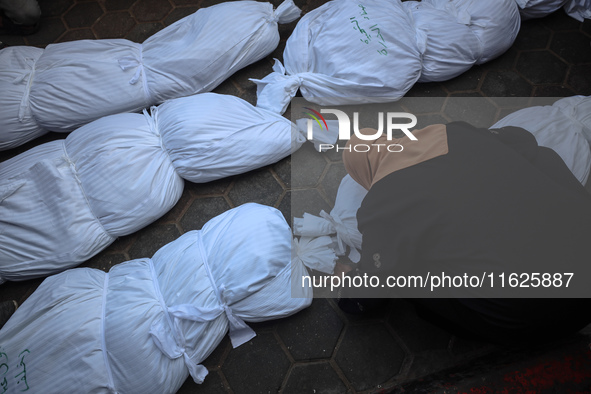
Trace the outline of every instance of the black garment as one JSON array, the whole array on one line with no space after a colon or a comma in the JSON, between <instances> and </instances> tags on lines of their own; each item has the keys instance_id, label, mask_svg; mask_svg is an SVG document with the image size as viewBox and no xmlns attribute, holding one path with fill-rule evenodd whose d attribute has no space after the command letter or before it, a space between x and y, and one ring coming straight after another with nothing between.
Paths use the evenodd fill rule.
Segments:
<instances>
[{"instance_id":1,"label":"black garment","mask_svg":"<svg viewBox=\"0 0 591 394\"><path fill-rule=\"evenodd\" d=\"M525 130L511 127L494 131L479 129L462 122L447 124L449 153L392 173L375 183L366 196L357 215L360 230L363 235L362 257L358 266L360 272L381 276L438 273L453 275L492 273L575 273L570 284L570 297L590 296L591 250L588 245L591 235L591 197L554 151L538 146L533 136ZM447 299L416 301L422 310L437 315L447 328L464 330L486 340L517 338L536 332L556 334L579 329L591 320L590 300L538 298L512 300L491 297L495 293L480 289L448 289L438 295ZM540 296L534 288L522 288L520 293L532 297ZM410 296L427 294L424 289L417 293L409 291L403 294ZM556 289L554 294L562 294L563 289Z\"/></svg>"}]
</instances>

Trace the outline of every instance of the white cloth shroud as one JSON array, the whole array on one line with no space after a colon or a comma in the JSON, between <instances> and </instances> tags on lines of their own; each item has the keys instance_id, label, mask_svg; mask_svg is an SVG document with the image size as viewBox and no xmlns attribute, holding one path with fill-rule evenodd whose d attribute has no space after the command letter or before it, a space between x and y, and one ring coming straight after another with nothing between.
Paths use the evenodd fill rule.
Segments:
<instances>
[{"instance_id":1,"label":"white cloth shroud","mask_svg":"<svg viewBox=\"0 0 591 394\"><path fill-rule=\"evenodd\" d=\"M334 206L329 215L324 211L320 211L320 216L316 216L306 212L302 218L294 218L293 233L301 237L300 242L310 242L315 239L323 239L321 251L317 252L318 259L323 263L312 268L325 272L331 273L336 260L331 258L329 250L339 256L344 256L349 249L348 258L355 263L359 262L363 235L359 232L356 214L368 191L352 179L350 175L346 175L342 180L339 186ZM330 235L332 242L325 242Z\"/></svg>"},{"instance_id":2,"label":"white cloth shroud","mask_svg":"<svg viewBox=\"0 0 591 394\"><path fill-rule=\"evenodd\" d=\"M591 0L567 0L567 1L564 7L565 11L568 15L581 22L585 19L591 19Z\"/></svg>"},{"instance_id":3,"label":"white cloth shroud","mask_svg":"<svg viewBox=\"0 0 591 394\"><path fill-rule=\"evenodd\" d=\"M0 363L8 363L11 372L5 373L7 393L19 393L27 386L31 392L60 393L86 392L147 393L175 393L189 374L200 384L208 373L200 363L215 349L228 330L234 346L238 346L256 335L246 323L286 317L310 305L313 290L308 287L292 288L292 280L308 273L301 260L291 261L291 231L281 213L273 208L256 204L246 204L213 218L198 231L191 231L160 249L151 259L143 258L116 265L107 273L91 268L77 268L50 277L27 299L0 331Z\"/></svg>"},{"instance_id":4,"label":"white cloth shroud","mask_svg":"<svg viewBox=\"0 0 591 394\"><path fill-rule=\"evenodd\" d=\"M43 52L39 47L8 47L0 50L0 150L11 149L47 132L39 126L33 117L28 103L30 90L36 68L36 62Z\"/></svg>"},{"instance_id":5,"label":"white cloth shroud","mask_svg":"<svg viewBox=\"0 0 591 394\"><path fill-rule=\"evenodd\" d=\"M238 97L207 93L198 95L170 100L144 114L118 114L99 119L71 133L66 139L43 144L0 164L0 279L22 280L58 272L76 265L98 253L118 237L135 232L162 216L175 205L182 193L185 180L202 183L246 172L279 161L306 141L304 123L299 128L281 115L253 106ZM326 138L326 134L315 132L315 136Z\"/></svg>"},{"instance_id":6,"label":"white cloth shroud","mask_svg":"<svg viewBox=\"0 0 591 394\"><path fill-rule=\"evenodd\" d=\"M30 48L16 47L0 51L0 66L7 62L20 64L22 72L29 72L31 61L24 62L18 59L34 59L35 71L9 90L3 89L15 80L13 74L0 71L0 84L3 93L0 98L0 149L19 145L48 131L69 132L100 117L125 112L134 112L169 99L210 91L238 70L257 61L272 52L279 43L278 23L288 23L299 17L300 11L291 0L287 0L274 11L271 3L252 1L227 2L201 9L156 33L141 44L122 39L82 40L49 45L33 57ZM18 110L5 105L21 101L37 122L23 122Z\"/></svg>"},{"instance_id":7,"label":"white cloth shroud","mask_svg":"<svg viewBox=\"0 0 591 394\"><path fill-rule=\"evenodd\" d=\"M508 126L521 127L534 135L539 145L553 149L563 160L579 181L583 184L587 182L591 164L591 152L589 146L591 139L591 96L573 96L558 100L552 106L536 106L519 110L505 117L491 127L491 129L500 128Z\"/></svg>"},{"instance_id":8,"label":"white cloth shroud","mask_svg":"<svg viewBox=\"0 0 591 394\"><path fill-rule=\"evenodd\" d=\"M515 0L519 7L521 16L523 20L544 17L556 11L563 6L565 12L570 16L579 21L582 22L586 19L591 19L591 0Z\"/></svg>"},{"instance_id":9,"label":"white cloth shroud","mask_svg":"<svg viewBox=\"0 0 591 394\"><path fill-rule=\"evenodd\" d=\"M253 80L257 85L258 106L283 113L298 89L307 100L322 105L336 105L394 101L399 99L418 81L440 81L452 78L475 64L483 63L497 57L509 48L517 35L520 25L518 8L514 0L501 0L490 2L475 0L428 0L403 3L399 0L339 0L326 3L303 16L287 41L284 53L284 66L277 60L272 73L260 80Z\"/></svg>"}]
</instances>

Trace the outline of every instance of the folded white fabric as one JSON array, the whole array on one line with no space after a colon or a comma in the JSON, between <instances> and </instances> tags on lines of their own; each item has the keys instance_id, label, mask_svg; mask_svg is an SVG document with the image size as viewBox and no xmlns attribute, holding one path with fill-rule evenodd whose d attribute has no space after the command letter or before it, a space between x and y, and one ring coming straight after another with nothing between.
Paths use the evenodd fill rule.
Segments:
<instances>
[{"instance_id":1,"label":"folded white fabric","mask_svg":"<svg viewBox=\"0 0 591 394\"><path fill-rule=\"evenodd\" d=\"M21 280L57 272L72 267L93 256L120 236L132 233L154 221L172 208L182 194L184 179L199 183L238 174L273 163L287 156L295 149L305 141L300 130L287 119L276 113L254 107L240 98L208 93L168 101L144 114L122 114L105 117L80 128L64 139L41 145L0 164L0 279Z\"/></svg>"},{"instance_id":2,"label":"folded white fabric","mask_svg":"<svg viewBox=\"0 0 591 394\"><path fill-rule=\"evenodd\" d=\"M438 8L432 4L425 1L408 1L402 3L412 15L416 28L427 34L427 46L422 58L422 66L421 75L418 82L428 82L448 80L466 71L474 65L482 54L482 47L479 39L471 29L469 16L462 18L463 14L458 14L457 10L450 7L452 11Z\"/></svg>"},{"instance_id":3,"label":"folded white fabric","mask_svg":"<svg viewBox=\"0 0 591 394\"><path fill-rule=\"evenodd\" d=\"M453 15L458 23L465 24L477 37L481 46L481 53L475 64L485 63L503 54L513 43L519 31L521 24L519 9L514 0L481 1L477 0L423 0L436 8L444 10Z\"/></svg>"},{"instance_id":4,"label":"folded white fabric","mask_svg":"<svg viewBox=\"0 0 591 394\"><path fill-rule=\"evenodd\" d=\"M581 22L585 19L591 19L591 0L567 0L564 8L568 15Z\"/></svg>"},{"instance_id":5,"label":"folded white fabric","mask_svg":"<svg viewBox=\"0 0 591 394\"><path fill-rule=\"evenodd\" d=\"M287 0L274 11L270 3L251 1L228 2L201 9L157 33L141 44L122 39L85 40L53 44L33 56L25 49L18 47L0 51L0 65L10 61L13 69L27 76L20 77L0 71L0 86L16 84L9 93L0 95L0 141L6 148L23 143L47 131L68 132L101 117L112 114L137 111L169 99L210 91L236 71L262 58L274 50L279 42L277 23L291 22L299 16L300 11L291 0ZM30 112L39 125L19 124ZM15 109L5 107L5 103L20 103ZM25 134L18 132L22 127L28 127Z\"/></svg>"},{"instance_id":6,"label":"folded white fabric","mask_svg":"<svg viewBox=\"0 0 591 394\"><path fill-rule=\"evenodd\" d=\"M586 183L588 178L591 164L591 152L589 146L591 142L591 96L574 96L560 99L551 106L538 106L522 109L507 116L492 126L491 129L500 128L508 126L520 127L532 133L535 137L539 145L553 149L558 153L573 173L582 184Z\"/></svg>"},{"instance_id":7,"label":"folded white fabric","mask_svg":"<svg viewBox=\"0 0 591 394\"><path fill-rule=\"evenodd\" d=\"M330 251L337 256L342 256L346 254L348 247L349 251L348 258L355 263L359 262L362 242L362 234L358 231L357 212L368 191L352 179L350 175L346 175L342 180L339 186L334 206L329 215L324 211L320 211L320 218L306 212L302 218L294 218L293 231L295 235L301 236L300 243L309 243L315 240L319 243L317 249L323 252L317 251L316 256L319 261L313 268L325 272L332 273L336 260L330 255ZM332 242L326 240L329 235L333 238Z\"/></svg>"},{"instance_id":8,"label":"folded white fabric","mask_svg":"<svg viewBox=\"0 0 591 394\"><path fill-rule=\"evenodd\" d=\"M0 151L16 147L47 132L39 126L33 117L28 103L30 88L35 74L36 62L43 52L41 48L21 46L23 47L8 47L0 50Z\"/></svg>"},{"instance_id":9,"label":"folded white fabric","mask_svg":"<svg viewBox=\"0 0 591 394\"><path fill-rule=\"evenodd\" d=\"M554 12L565 5L569 0L514 0L518 5L520 9L519 11L521 15L523 20L543 17L550 14Z\"/></svg>"},{"instance_id":10,"label":"folded white fabric","mask_svg":"<svg viewBox=\"0 0 591 394\"><path fill-rule=\"evenodd\" d=\"M23 304L0 331L0 362L10 366L10 372L5 377L4 392L17 393L24 391L53 393L94 392L139 393L175 393L189 374L200 384L207 374L207 369L199 364L214 350L228 330L234 347L251 339L256 334L244 323L286 317L310 305L313 289L306 287L292 288L292 280L308 273L300 258L291 261L291 232L281 213L274 208L253 204L246 204L222 214L206 223L202 230L189 232L159 250L152 258L139 259L116 265L107 273L95 269L83 268L73 269L48 278Z\"/></svg>"},{"instance_id":11,"label":"folded white fabric","mask_svg":"<svg viewBox=\"0 0 591 394\"><path fill-rule=\"evenodd\" d=\"M418 81L439 81L452 78L468 69L471 65L483 63L497 57L509 48L517 35L520 25L518 8L514 0L500 0L489 2L474 0L424 0L420 3L414 1L403 3L399 0L341 0L329 2L305 15L299 22L287 42L284 54L284 66L277 60L273 72L261 80L252 80L257 84L258 106L283 113L298 89L307 100L322 105L335 105L394 101L399 99Z\"/></svg>"}]
</instances>

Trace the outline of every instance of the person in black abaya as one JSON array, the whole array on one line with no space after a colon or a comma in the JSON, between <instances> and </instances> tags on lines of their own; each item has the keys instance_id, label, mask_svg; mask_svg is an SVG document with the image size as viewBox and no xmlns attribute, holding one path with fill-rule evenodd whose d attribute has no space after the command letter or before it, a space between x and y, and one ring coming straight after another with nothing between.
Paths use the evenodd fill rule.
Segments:
<instances>
[{"instance_id":1,"label":"person in black abaya","mask_svg":"<svg viewBox=\"0 0 591 394\"><path fill-rule=\"evenodd\" d=\"M533 135L523 129L511 127L496 130L478 129L462 121L445 125L433 125L414 132L417 142L406 137L390 142L383 136L371 142L353 136L342 156L348 174L369 191L357 214L359 229L363 236L361 262L348 275L378 275L384 282L389 275L474 275L495 281L494 286L442 287L433 292L428 288L387 288L388 293L411 297L421 316L461 336L499 343L511 344L574 333L591 322L589 266L591 262L591 197L553 150L538 146ZM510 288L508 280L510 273L525 274L530 278L517 281L532 286L531 273L561 274L561 281L544 281L545 286ZM349 298L341 300L342 309L354 312L371 306L375 301L361 298L357 293L345 291ZM403 146L402 152L389 152L385 149L376 150L378 144L398 143ZM356 144L374 144L368 152L355 151ZM565 273L574 273L567 289ZM501 274L505 275L504 286L501 290Z\"/></svg>"}]
</instances>

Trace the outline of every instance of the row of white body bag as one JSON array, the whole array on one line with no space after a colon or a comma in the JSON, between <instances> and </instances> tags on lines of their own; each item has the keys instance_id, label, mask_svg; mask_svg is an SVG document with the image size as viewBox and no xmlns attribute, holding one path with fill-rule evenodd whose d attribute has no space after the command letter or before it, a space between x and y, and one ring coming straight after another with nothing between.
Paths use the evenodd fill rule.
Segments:
<instances>
[{"instance_id":1,"label":"row of white body bag","mask_svg":"<svg viewBox=\"0 0 591 394\"><path fill-rule=\"evenodd\" d=\"M4 48L0 54L0 149L7 149L20 145L49 131L69 132L92 121L111 114L139 111L166 100L210 91L238 70L265 57L275 49L279 42L278 23L288 23L299 17L300 11L291 0L286 0L275 11L270 3L251 1L228 2L201 9L156 33L141 44L122 39L82 40L48 45L45 49L21 46Z\"/></svg>"},{"instance_id":2,"label":"row of white body bag","mask_svg":"<svg viewBox=\"0 0 591 394\"><path fill-rule=\"evenodd\" d=\"M0 385L5 393L35 392L54 393L175 393L190 374L196 383L201 383L207 374L207 369L200 364L218 345L228 330L232 344L235 348L257 335L245 322L255 322L286 317L310 305L313 293L310 287L296 286L302 281L293 279L308 274L304 264L308 254L305 250L292 261L291 230L280 212L274 208L255 204L246 204L213 218L198 231L191 231L158 250L153 257L133 260L113 266L108 273L92 268L75 268L47 278L33 294L23 303L0 331Z\"/></svg>"},{"instance_id":3,"label":"row of white body bag","mask_svg":"<svg viewBox=\"0 0 591 394\"><path fill-rule=\"evenodd\" d=\"M587 183L591 166L591 96L574 96L561 99L550 106L538 106L526 108L513 112L489 128L494 129L511 126L523 128L534 135L539 146L547 147L556 151L576 178L584 185ZM294 239L294 250L301 247L309 251L313 248L315 258L309 257L313 269L332 274L338 257L346 255L354 263L359 263L362 244L362 234L358 231L357 212L368 191L361 186L347 174L340 183L333 209L328 213L322 210L318 216L306 212L302 218L294 218L293 229L295 235L301 237Z\"/></svg>"},{"instance_id":4,"label":"row of white body bag","mask_svg":"<svg viewBox=\"0 0 591 394\"><path fill-rule=\"evenodd\" d=\"M191 231L158 251L152 258L139 259L117 265L107 273L91 268L72 269L46 279L0 331L0 371L5 378L1 386L9 393L32 389L52 393L81 391L90 392L141 393L148 391L175 393L189 374L200 384L208 373L200 363L212 352L229 328L232 345L238 346L256 335L245 323L287 316L310 305L312 288L302 286L301 276L307 275L306 267L331 273L337 257L348 252L351 261L359 261L362 237L357 228L356 213L367 191L346 175L339 188L335 205L330 214L322 213L319 218L308 214L294 222L294 231L301 239L292 239L291 231L280 212L273 208L247 203L210 220L200 231ZM128 192L119 200L150 201L150 194L174 182L166 179L188 163L191 147L187 147L182 133L193 133L190 116L170 121L190 108L203 108L204 113L215 107L239 109L238 103L244 107L239 116L245 124L255 117L258 121L232 136L196 145L215 150L227 140L245 144L246 151L264 143L256 137L263 130L279 131L274 122L287 122L285 135L278 135L278 148L289 145L288 138L298 147L304 140L303 135L279 115L253 107L235 97L205 94L167 102L150 115L126 114L107 117L87 126L122 124L121 133L103 133L115 142L106 149L114 152L111 162L93 161L94 142L85 152L76 139L79 134L85 142L91 133L72 133L66 140L42 145L12 160L21 164L36 162L26 174L39 173L45 177L16 176L12 188L16 194L30 181L43 197L59 189L59 182L78 182L84 193L84 176L76 166L111 170L107 177L109 188L122 182L136 189L137 196ZM582 183L586 180L591 162L587 141L591 136L591 97L572 97L560 100L552 106L526 108L512 114L491 127L520 126L532 132L540 144L556 149ZM72 204L82 210L82 204L66 194L59 194L60 203L52 207L61 216ZM2 199L3 215L19 204L9 196ZM134 176L155 182L147 194L142 182L134 183ZM166 148L176 135L165 131L169 126L180 133L173 148ZM125 211L113 213L112 219L124 221ZM216 125L211 122L201 130L215 132ZM220 155L211 156L228 164L233 161ZM198 174L198 169L192 167L182 174ZM209 108L204 104L218 99L233 101L216 102ZM206 173L214 177L215 170L208 166ZM57 237L68 236L56 228ZM28 201L42 206L47 201ZM136 212L138 207L128 206L129 212ZM184 109L177 113L167 106ZM59 150L50 145L61 143ZM151 172L151 166L163 171ZM82 219L69 224L75 227ZM273 140L265 135L266 144ZM190 100L201 100L199 106ZM70 148L79 153L68 154ZM232 124L235 119L223 119ZM48 153L59 151L56 157Z\"/></svg>"},{"instance_id":5,"label":"row of white body bag","mask_svg":"<svg viewBox=\"0 0 591 394\"><path fill-rule=\"evenodd\" d=\"M251 1L229 2L202 9L155 34L140 45L123 39L105 40L85 40L49 45L45 50L29 47L8 47L0 53L0 149L7 149L24 143L48 131L68 132L102 116L141 109L170 99L211 90L237 70L262 58L274 50L278 43L277 23L291 22L300 15L292 0L287 0L274 11L270 4ZM325 105L397 101L417 82L444 81L463 73L475 64L484 63L504 53L512 44L520 28L520 12L527 17L542 16L567 3L576 15L590 17L584 11L591 7L591 0L506 0L488 1L466 0L430 0L402 2L398 0L341 0L329 2L311 11L300 20L287 42L284 54L285 67L277 60L273 73L257 82L258 106L283 113L298 88L309 101Z\"/></svg>"}]
</instances>

